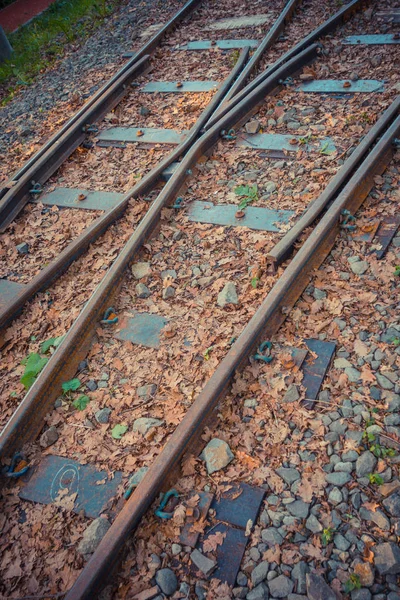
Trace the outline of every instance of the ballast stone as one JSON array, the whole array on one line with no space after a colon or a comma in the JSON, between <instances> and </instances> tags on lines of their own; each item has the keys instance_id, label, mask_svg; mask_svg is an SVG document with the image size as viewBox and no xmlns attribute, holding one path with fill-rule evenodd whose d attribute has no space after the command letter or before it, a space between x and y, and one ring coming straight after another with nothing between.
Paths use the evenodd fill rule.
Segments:
<instances>
[{"instance_id":1,"label":"ballast stone","mask_svg":"<svg viewBox=\"0 0 400 600\"><path fill-rule=\"evenodd\" d=\"M314 573L308 573L306 577L307 595L309 600L337 600L336 594L334 592L328 585L321 576Z\"/></svg>"},{"instance_id":2,"label":"ballast stone","mask_svg":"<svg viewBox=\"0 0 400 600\"><path fill-rule=\"evenodd\" d=\"M217 303L219 307L224 307L228 304L233 304L238 305L238 298L235 284L232 282L227 282L221 292L218 295Z\"/></svg>"},{"instance_id":3,"label":"ballast stone","mask_svg":"<svg viewBox=\"0 0 400 600\"><path fill-rule=\"evenodd\" d=\"M152 418L147 418L143 417L135 420L133 424L133 431L141 433L142 435L146 435L151 428L156 427L163 425L164 421L158 419Z\"/></svg>"},{"instance_id":4,"label":"ballast stone","mask_svg":"<svg viewBox=\"0 0 400 600\"><path fill-rule=\"evenodd\" d=\"M234 458L234 456L228 444L224 441L215 437L206 446L200 456L201 459L205 461L208 474L211 474L226 467Z\"/></svg>"},{"instance_id":5,"label":"ballast stone","mask_svg":"<svg viewBox=\"0 0 400 600\"><path fill-rule=\"evenodd\" d=\"M132 273L134 277L138 280L148 276L151 274L151 266L149 262L140 262L132 265Z\"/></svg>"},{"instance_id":6,"label":"ballast stone","mask_svg":"<svg viewBox=\"0 0 400 600\"><path fill-rule=\"evenodd\" d=\"M398 545L392 542L385 542L375 546L372 549L374 556L375 567L381 575L394 575L400 573L400 549Z\"/></svg>"},{"instance_id":7,"label":"ballast stone","mask_svg":"<svg viewBox=\"0 0 400 600\"><path fill-rule=\"evenodd\" d=\"M97 548L103 538L111 526L108 520L104 517L99 517L92 522L86 529L83 534L82 539L78 546L77 550L80 554L85 555L93 553Z\"/></svg>"},{"instance_id":8,"label":"ballast stone","mask_svg":"<svg viewBox=\"0 0 400 600\"><path fill-rule=\"evenodd\" d=\"M51 426L41 435L40 440L40 445L42 448L46 448L50 446L55 443L58 439L58 434L57 430L55 426Z\"/></svg>"},{"instance_id":9,"label":"ballast stone","mask_svg":"<svg viewBox=\"0 0 400 600\"><path fill-rule=\"evenodd\" d=\"M216 561L211 560L203 554L197 549L194 549L190 555L193 564L207 577L210 575L217 565Z\"/></svg>"},{"instance_id":10,"label":"ballast stone","mask_svg":"<svg viewBox=\"0 0 400 600\"><path fill-rule=\"evenodd\" d=\"M156 574L155 579L157 584L161 590L166 596L170 596L174 594L178 588L178 581L176 575L171 569L165 568L160 570Z\"/></svg>"}]
</instances>

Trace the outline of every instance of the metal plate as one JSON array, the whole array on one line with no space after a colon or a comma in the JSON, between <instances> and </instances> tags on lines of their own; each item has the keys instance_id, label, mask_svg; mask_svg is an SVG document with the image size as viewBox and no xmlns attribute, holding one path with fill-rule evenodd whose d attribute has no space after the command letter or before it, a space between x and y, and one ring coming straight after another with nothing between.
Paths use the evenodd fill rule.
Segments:
<instances>
[{"instance_id":1,"label":"metal plate","mask_svg":"<svg viewBox=\"0 0 400 600\"><path fill-rule=\"evenodd\" d=\"M77 493L74 503L73 512L78 513L83 510L86 517L96 518L104 511L109 501L116 496L117 489L122 480L122 473L118 471L113 471L113 478L108 479L107 471L99 471L90 465L82 465L76 461L59 456L49 455L43 458L38 466L34 468L28 482L22 488L18 495L23 499L44 504L50 504L55 502L65 500L67 496Z\"/></svg>"},{"instance_id":2,"label":"metal plate","mask_svg":"<svg viewBox=\"0 0 400 600\"><path fill-rule=\"evenodd\" d=\"M388 217L382 220L376 233L375 239L379 242L382 247L381 249L376 251L376 255L378 259L382 259L386 253L388 248L400 225L400 215L395 215L397 216Z\"/></svg>"},{"instance_id":3,"label":"metal plate","mask_svg":"<svg viewBox=\"0 0 400 600\"><path fill-rule=\"evenodd\" d=\"M295 152L300 148L304 148L308 151L312 150L319 151L323 150L323 153L330 154L336 151L336 148L332 139L328 137L314 142L302 144L300 140L303 136L298 136L282 134L268 134L261 133L257 134L242 134L237 139L237 145L250 148L274 151L283 151L283 150ZM299 140L299 144L291 144L289 140Z\"/></svg>"},{"instance_id":4,"label":"metal plate","mask_svg":"<svg viewBox=\"0 0 400 600\"><path fill-rule=\"evenodd\" d=\"M382 92L384 91L384 82L375 80L360 80L356 81L340 80L312 80L314 81L304 82L297 87L297 91L302 91L308 93L336 93L338 92L347 94L350 93L359 93ZM344 87L344 83L351 83L350 87Z\"/></svg>"},{"instance_id":5,"label":"metal plate","mask_svg":"<svg viewBox=\"0 0 400 600\"><path fill-rule=\"evenodd\" d=\"M400 38L394 38L394 34L368 34L370 35L348 36L343 40L343 44L348 45L375 45L396 44L400 44Z\"/></svg>"},{"instance_id":6,"label":"metal plate","mask_svg":"<svg viewBox=\"0 0 400 600\"><path fill-rule=\"evenodd\" d=\"M220 533L226 534L222 544L217 547L215 553L217 564L218 565L209 578L215 578L222 582L226 582L229 586L234 586L239 569L241 564L248 540L243 529L238 529L222 523L212 526L212 528L207 535L207 531L204 536L204 542L210 534L210 536ZM194 573L198 572L193 564L192 569ZM200 571L202 578L205 577Z\"/></svg>"},{"instance_id":7,"label":"metal plate","mask_svg":"<svg viewBox=\"0 0 400 600\"><path fill-rule=\"evenodd\" d=\"M2 310L11 304L14 300L19 294L25 286L21 284L11 281L4 279L0 279L0 309Z\"/></svg>"},{"instance_id":8,"label":"metal plate","mask_svg":"<svg viewBox=\"0 0 400 600\"><path fill-rule=\"evenodd\" d=\"M193 201L189 207L188 216L190 221L218 225L247 227L251 229L264 231L279 232L279 223L287 223L294 212L285 210L274 210L258 207L247 207L245 211L245 217L237 219L235 215L238 211L238 205L225 204L215 205L211 202L197 201Z\"/></svg>"},{"instance_id":9,"label":"metal plate","mask_svg":"<svg viewBox=\"0 0 400 600\"><path fill-rule=\"evenodd\" d=\"M214 499L210 507L215 510L215 515L210 523L210 527L205 532L200 545L201 550L204 542L208 537L218 532L226 533L222 545L217 546L216 555L218 566L211 576L234 586L249 537L244 534L249 521L251 521L251 529L256 521L266 492L261 488L250 486L244 483L240 483L223 492L219 500Z\"/></svg>"},{"instance_id":10,"label":"metal plate","mask_svg":"<svg viewBox=\"0 0 400 600\"><path fill-rule=\"evenodd\" d=\"M192 41L180 47L179 46L179 50L206 50L217 47L224 50L231 49L243 48L247 47L254 48L258 47L259 43L257 40L234 39L232 40L218 40L214 42L210 40L206 40Z\"/></svg>"},{"instance_id":11,"label":"metal plate","mask_svg":"<svg viewBox=\"0 0 400 600\"><path fill-rule=\"evenodd\" d=\"M222 30L237 29L249 27L253 27L261 25L270 21L272 16L270 12L266 14L262 14L245 16L222 19L214 22L205 27L206 30Z\"/></svg>"},{"instance_id":12,"label":"metal plate","mask_svg":"<svg viewBox=\"0 0 400 600\"><path fill-rule=\"evenodd\" d=\"M46 205L55 205L60 207L107 211L114 207L125 195L119 193L98 191L89 191L84 189L66 188L58 188L53 191L42 195L34 202L40 202ZM78 200L80 193L87 197L83 200Z\"/></svg>"},{"instance_id":13,"label":"metal plate","mask_svg":"<svg viewBox=\"0 0 400 600\"><path fill-rule=\"evenodd\" d=\"M150 82L143 87L140 91L144 93L153 93L157 92L164 93L176 93L199 92L207 92L213 90L217 90L219 86L219 82L215 81L191 81L181 82L181 86L177 88L177 82Z\"/></svg>"},{"instance_id":14,"label":"metal plate","mask_svg":"<svg viewBox=\"0 0 400 600\"><path fill-rule=\"evenodd\" d=\"M315 359L310 353L303 362L301 369L303 373L302 385L306 388L306 398L305 403L309 405L309 400L314 401L317 397L323 381L336 348L336 344L332 342L327 342L316 339L303 340L311 353L312 352L318 356Z\"/></svg>"},{"instance_id":15,"label":"metal plate","mask_svg":"<svg viewBox=\"0 0 400 600\"><path fill-rule=\"evenodd\" d=\"M104 140L109 146L111 142L145 143L160 144L179 144L184 141L188 133L186 130L180 132L171 129L151 128L116 127L113 127L100 133L97 138L99 147ZM141 131L144 135L136 135Z\"/></svg>"},{"instance_id":16,"label":"metal plate","mask_svg":"<svg viewBox=\"0 0 400 600\"><path fill-rule=\"evenodd\" d=\"M380 220L376 220L378 221L373 222L367 226L359 228L352 234L352 238L356 241L371 242L373 239L380 224Z\"/></svg>"},{"instance_id":17,"label":"metal plate","mask_svg":"<svg viewBox=\"0 0 400 600\"><path fill-rule=\"evenodd\" d=\"M197 542L200 534L200 532L193 528L193 525L200 520L204 522L207 516L210 507L214 497L213 493L201 492L198 493L200 499L193 516L186 515L185 524L180 533L180 541L183 545L195 548ZM195 491L190 496L197 494Z\"/></svg>"},{"instance_id":18,"label":"metal plate","mask_svg":"<svg viewBox=\"0 0 400 600\"><path fill-rule=\"evenodd\" d=\"M151 348L158 348L160 343L160 335L161 331L168 321L165 318L155 314L145 313L135 313L135 316L123 316L119 322L119 328L115 334L115 338L125 341L130 341L134 344L142 345Z\"/></svg>"},{"instance_id":19,"label":"metal plate","mask_svg":"<svg viewBox=\"0 0 400 600\"><path fill-rule=\"evenodd\" d=\"M265 494L265 490L242 483L234 485L228 490L222 493L219 500L214 499L210 507L215 510L215 515L214 519L217 521L222 521L231 525L245 529L249 520L255 523L258 515L259 510Z\"/></svg>"}]
</instances>

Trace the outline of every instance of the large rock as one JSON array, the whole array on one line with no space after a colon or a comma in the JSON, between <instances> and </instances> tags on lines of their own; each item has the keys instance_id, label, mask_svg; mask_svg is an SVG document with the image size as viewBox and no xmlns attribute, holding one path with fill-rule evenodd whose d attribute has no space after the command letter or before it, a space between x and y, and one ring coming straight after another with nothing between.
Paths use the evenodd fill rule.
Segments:
<instances>
[{"instance_id":1,"label":"large rock","mask_svg":"<svg viewBox=\"0 0 400 600\"><path fill-rule=\"evenodd\" d=\"M215 437L206 446L200 456L201 459L205 461L208 474L211 474L226 467L234 458L234 456L228 444L224 441Z\"/></svg>"},{"instance_id":2,"label":"large rock","mask_svg":"<svg viewBox=\"0 0 400 600\"><path fill-rule=\"evenodd\" d=\"M204 555L198 550L196 549L192 551L190 557L192 562L196 567L199 570L207 577L211 574L217 565L217 563Z\"/></svg>"},{"instance_id":3,"label":"large rock","mask_svg":"<svg viewBox=\"0 0 400 600\"><path fill-rule=\"evenodd\" d=\"M326 482L335 486L340 487L345 485L351 481L352 480L351 476L347 473L343 472L335 472L326 475Z\"/></svg>"},{"instance_id":4,"label":"large rock","mask_svg":"<svg viewBox=\"0 0 400 600\"><path fill-rule=\"evenodd\" d=\"M306 563L301 561L294 566L291 573L291 577L297 582L297 592L300 594L304 594L306 591L306 576L309 572L309 568Z\"/></svg>"},{"instance_id":5,"label":"large rock","mask_svg":"<svg viewBox=\"0 0 400 600\"><path fill-rule=\"evenodd\" d=\"M46 448L55 443L58 439L58 434L57 430L55 426L51 426L41 435L40 440L40 445L42 448Z\"/></svg>"},{"instance_id":6,"label":"large rock","mask_svg":"<svg viewBox=\"0 0 400 600\"><path fill-rule=\"evenodd\" d=\"M219 307L223 307L229 304L233 304L238 305L238 298L235 284L232 282L227 282L221 292L218 295L217 303Z\"/></svg>"},{"instance_id":7,"label":"large rock","mask_svg":"<svg viewBox=\"0 0 400 600\"><path fill-rule=\"evenodd\" d=\"M378 460L376 458L370 451L366 451L360 455L356 462L356 471L357 477L363 477L368 474L373 472Z\"/></svg>"},{"instance_id":8,"label":"large rock","mask_svg":"<svg viewBox=\"0 0 400 600\"><path fill-rule=\"evenodd\" d=\"M261 583L257 586L246 595L246 600L268 600L269 596L268 589L265 583Z\"/></svg>"},{"instance_id":9,"label":"large rock","mask_svg":"<svg viewBox=\"0 0 400 600\"><path fill-rule=\"evenodd\" d=\"M378 510L372 511L365 508L361 506L359 513L361 518L364 520L375 523L381 530L386 531L390 531L390 521L382 511Z\"/></svg>"},{"instance_id":10,"label":"large rock","mask_svg":"<svg viewBox=\"0 0 400 600\"><path fill-rule=\"evenodd\" d=\"M270 592L274 598L285 598L292 592L294 585L293 581L284 575L281 575L269 581L269 588Z\"/></svg>"},{"instance_id":11,"label":"large rock","mask_svg":"<svg viewBox=\"0 0 400 600\"><path fill-rule=\"evenodd\" d=\"M109 529L110 529L111 525L107 519L103 517L99 517L92 522L86 529L83 534L82 539L78 546L77 550L80 554L85 555L90 554L94 552Z\"/></svg>"},{"instance_id":12,"label":"large rock","mask_svg":"<svg viewBox=\"0 0 400 600\"><path fill-rule=\"evenodd\" d=\"M392 517L400 517L400 493L395 493L387 498L383 501L383 505L384 507Z\"/></svg>"},{"instance_id":13,"label":"large rock","mask_svg":"<svg viewBox=\"0 0 400 600\"><path fill-rule=\"evenodd\" d=\"M370 587L374 584L374 570L372 565L368 562L358 562L354 567L354 572L359 578L361 586Z\"/></svg>"},{"instance_id":14,"label":"large rock","mask_svg":"<svg viewBox=\"0 0 400 600\"><path fill-rule=\"evenodd\" d=\"M135 420L133 424L133 431L141 433L143 435L147 434L147 433L151 428L156 427L163 425L164 421L154 418L147 418L143 417Z\"/></svg>"},{"instance_id":15,"label":"large rock","mask_svg":"<svg viewBox=\"0 0 400 600\"><path fill-rule=\"evenodd\" d=\"M297 500L285 506L289 513L293 516L297 518L303 519L307 518L309 513L310 505L302 500Z\"/></svg>"},{"instance_id":16,"label":"large rock","mask_svg":"<svg viewBox=\"0 0 400 600\"><path fill-rule=\"evenodd\" d=\"M135 279L139 280L150 275L151 273L151 266L149 262L140 262L132 265L132 273Z\"/></svg>"},{"instance_id":17,"label":"large rock","mask_svg":"<svg viewBox=\"0 0 400 600\"><path fill-rule=\"evenodd\" d=\"M328 585L321 576L314 573L310 573L306 575L307 595L309 600L337 600L336 594L334 592Z\"/></svg>"},{"instance_id":18,"label":"large rock","mask_svg":"<svg viewBox=\"0 0 400 600\"><path fill-rule=\"evenodd\" d=\"M290 485L299 479L300 479L300 474L298 470L293 468L289 468L281 467L276 470L276 473L289 485Z\"/></svg>"},{"instance_id":19,"label":"large rock","mask_svg":"<svg viewBox=\"0 0 400 600\"><path fill-rule=\"evenodd\" d=\"M253 121L249 121L245 126L246 132L251 134L255 134L259 131L260 127L260 124L258 120L251 120Z\"/></svg>"},{"instance_id":20,"label":"large rock","mask_svg":"<svg viewBox=\"0 0 400 600\"><path fill-rule=\"evenodd\" d=\"M396 543L390 542L386 542L375 546L371 548L374 554L374 558L375 566L381 575L394 575L400 573L400 548Z\"/></svg>"},{"instance_id":21,"label":"large rock","mask_svg":"<svg viewBox=\"0 0 400 600\"><path fill-rule=\"evenodd\" d=\"M175 574L172 570L168 568L160 569L156 574L155 579L157 584L161 590L166 596L170 596L174 594L178 588L178 582L177 578Z\"/></svg>"},{"instance_id":22,"label":"large rock","mask_svg":"<svg viewBox=\"0 0 400 600\"><path fill-rule=\"evenodd\" d=\"M254 587L255 586L256 586L262 582L266 578L269 568L269 563L266 561L262 561L264 562L259 563L254 569L251 574L251 579Z\"/></svg>"}]
</instances>

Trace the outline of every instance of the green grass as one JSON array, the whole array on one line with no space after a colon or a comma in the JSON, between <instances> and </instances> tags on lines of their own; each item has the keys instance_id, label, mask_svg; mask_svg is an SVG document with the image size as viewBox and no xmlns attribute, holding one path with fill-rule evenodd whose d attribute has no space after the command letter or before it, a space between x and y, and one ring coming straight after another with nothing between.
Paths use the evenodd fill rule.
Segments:
<instances>
[{"instance_id":1,"label":"green grass","mask_svg":"<svg viewBox=\"0 0 400 600\"><path fill-rule=\"evenodd\" d=\"M66 44L82 42L91 32L102 24L105 18L111 14L117 5L121 4L122 0L57 0L42 14L16 32L7 36L14 50L11 59L0 64L0 88L1 106L10 101L20 87L30 85L38 74L48 68L58 59L63 56Z\"/></svg>"}]
</instances>

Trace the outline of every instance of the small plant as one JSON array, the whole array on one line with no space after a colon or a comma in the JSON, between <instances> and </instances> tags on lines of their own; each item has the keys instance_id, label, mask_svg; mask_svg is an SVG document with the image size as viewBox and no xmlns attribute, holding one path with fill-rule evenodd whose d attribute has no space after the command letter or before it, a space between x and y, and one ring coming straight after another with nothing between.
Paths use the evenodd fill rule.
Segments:
<instances>
[{"instance_id":1,"label":"small plant","mask_svg":"<svg viewBox=\"0 0 400 600\"><path fill-rule=\"evenodd\" d=\"M374 440L376 439L374 434L366 431L364 431L363 434L363 441L369 443L376 441Z\"/></svg>"},{"instance_id":2,"label":"small plant","mask_svg":"<svg viewBox=\"0 0 400 600\"><path fill-rule=\"evenodd\" d=\"M324 528L322 532L322 542L324 546L328 545L332 540L333 539L334 529L330 527L326 528Z\"/></svg>"},{"instance_id":3,"label":"small plant","mask_svg":"<svg viewBox=\"0 0 400 600\"><path fill-rule=\"evenodd\" d=\"M378 458L382 458L393 457L397 454L393 448L388 448L382 447L379 443L375 443L375 444L370 445L369 450Z\"/></svg>"},{"instance_id":4,"label":"small plant","mask_svg":"<svg viewBox=\"0 0 400 600\"><path fill-rule=\"evenodd\" d=\"M374 417L367 419L365 423L365 427L367 428L375 424L376 422L374 418L372 418Z\"/></svg>"},{"instance_id":5,"label":"small plant","mask_svg":"<svg viewBox=\"0 0 400 600\"><path fill-rule=\"evenodd\" d=\"M214 348L213 344L212 346L208 347L205 351L203 355L203 356L205 360L209 360L210 358L210 354Z\"/></svg>"},{"instance_id":6,"label":"small plant","mask_svg":"<svg viewBox=\"0 0 400 600\"><path fill-rule=\"evenodd\" d=\"M400 338L393 338L392 340L392 344L396 347L400 346Z\"/></svg>"},{"instance_id":7,"label":"small plant","mask_svg":"<svg viewBox=\"0 0 400 600\"><path fill-rule=\"evenodd\" d=\"M90 398L86 395L81 395L76 399L74 400L72 404L77 410L81 411L85 409L90 401Z\"/></svg>"},{"instance_id":8,"label":"small plant","mask_svg":"<svg viewBox=\"0 0 400 600\"><path fill-rule=\"evenodd\" d=\"M40 356L40 354L36 353L30 353L27 358L23 360L21 364L25 366L24 372L20 379L20 381L24 386L27 391L30 388L36 379L39 374L47 363L48 359L45 357Z\"/></svg>"},{"instance_id":9,"label":"small plant","mask_svg":"<svg viewBox=\"0 0 400 600\"><path fill-rule=\"evenodd\" d=\"M395 267L394 274L396 276L400 276L400 265L398 265Z\"/></svg>"},{"instance_id":10,"label":"small plant","mask_svg":"<svg viewBox=\"0 0 400 600\"><path fill-rule=\"evenodd\" d=\"M111 431L111 434L114 439L121 439L128 429L128 426L120 424L116 424Z\"/></svg>"},{"instance_id":11,"label":"small plant","mask_svg":"<svg viewBox=\"0 0 400 600\"><path fill-rule=\"evenodd\" d=\"M234 67L236 64L238 60L240 55L240 50L238 49L234 49L230 55L229 59L231 67Z\"/></svg>"},{"instance_id":12,"label":"small plant","mask_svg":"<svg viewBox=\"0 0 400 600\"><path fill-rule=\"evenodd\" d=\"M370 473L368 476L369 480L371 484L374 484L379 486L383 484L384 482L383 478L378 474L374 473Z\"/></svg>"},{"instance_id":13,"label":"small plant","mask_svg":"<svg viewBox=\"0 0 400 600\"><path fill-rule=\"evenodd\" d=\"M258 188L256 184L252 185L240 185L234 188L234 193L242 198L238 206L239 210L245 209L250 204L254 201L258 201Z\"/></svg>"},{"instance_id":14,"label":"small plant","mask_svg":"<svg viewBox=\"0 0 400 600\"><path fill-rule=\"evenodd\" d=\"M253 278L252 276L251 282L251 286L255 289L256 289L259 281L259 277L258 276L254 276Z\"/></svg>"},{"instance_id":15,"label":"small plant","mask_svg":"<svg viewBox=\"0 0 400 600\"><path fill-rule=\"evenodd\" d=\"M345 593L349 593L357 589L361 589L361 584L359 576L357 574L353 573L345 583L344 585L344 589Z\"/></svg>"},{"instance_id":16,"label":"small plant","mask_svg":"<svg viewBox=\"0 0 400 600\"><path fill-rule=\"evenodd\" d=\"M80 380L77 377L66 382L62 383L62 388L64 395L68 395L69 392L78 390L81 384Z\"/></svg>"}]
</instances>

